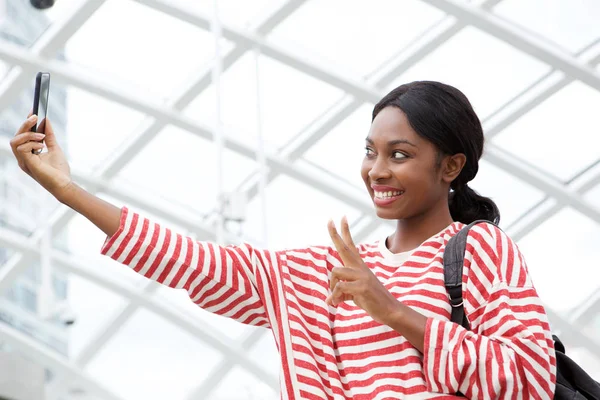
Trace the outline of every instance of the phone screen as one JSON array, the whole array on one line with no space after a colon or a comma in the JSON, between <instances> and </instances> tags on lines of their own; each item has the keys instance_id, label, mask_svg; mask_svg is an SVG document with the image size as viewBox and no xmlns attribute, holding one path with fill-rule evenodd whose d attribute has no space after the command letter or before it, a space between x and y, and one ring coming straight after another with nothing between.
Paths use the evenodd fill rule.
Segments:
<instances>
[{"instance_id":1,"label":"phone screen","mask_svg":"<svg viewBox=\"0 0 600 400\"><path fill-rule=\"evenodd\" d=\"M40 132L45 133L45 121L48 115L49 90L50 80L50 74L46 73L40 73L40 85L38 105L37 116L38 114L38 124L37 131Z\"/></svg>"}]
</instances>

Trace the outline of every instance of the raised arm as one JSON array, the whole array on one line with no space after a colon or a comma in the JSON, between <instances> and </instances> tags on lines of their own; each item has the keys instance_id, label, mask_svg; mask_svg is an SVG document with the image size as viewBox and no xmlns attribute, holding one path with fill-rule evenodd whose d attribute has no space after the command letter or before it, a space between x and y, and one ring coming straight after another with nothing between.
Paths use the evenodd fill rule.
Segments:
<instances>
[{"instance_id":1,"label":"raised arm","mask_svg":"<svg viewBox=\"0 0 600 400\"><path fill-rule=\"evenodd\" d=\"M191 300L203 309L235 320L247 324L259 326L269 326L269 318L279 318L279 314L275 312L268 316L264 305L272 304L272 270L277 267L276 254L265 251L257 251L248 245L223 247L213 243L196 241L157 224L123 207L118 231L106 240L102 248L101 252L149 279L173 288L186 290Z\"/></svg>"},{"instance_id":2,"label":"raised arm","mask_svg":"<svg viewBox=\"0 0 600 400\"><path fill-rule=\"evenodd\" d=\"M278 308L269 306L272 302L273 286L281 287L272 281L277 274L272 272L278 267L276 254L263 251L257 251L249 246L239 246L222 247L208 242L199 242L183 236L150 221L126 209L120 209L87 192L72 181L67 160L56 140L51 124L47 120L45 137L30 131L37 119L33 115L21 127L11 142L11 147L21 169L29 175L60 201L88 219L108 236L101 252L148 278L171 287L187 290L191 300L206 310L252 325L269 326L271 320L279 317ZM38 155L31 150L44 148L39 139L43 139L49 151ZM267 308L272 312L267 315Z\"/></svg>"}]
</instances>

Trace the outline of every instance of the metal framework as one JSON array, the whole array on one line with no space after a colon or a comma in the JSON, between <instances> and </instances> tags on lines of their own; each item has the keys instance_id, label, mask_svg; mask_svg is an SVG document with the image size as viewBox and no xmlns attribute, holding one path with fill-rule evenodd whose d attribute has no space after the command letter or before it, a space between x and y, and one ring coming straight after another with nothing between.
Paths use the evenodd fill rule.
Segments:
<instances>
[{"instance_id":1,"label":"metal framework","mask_svg":"<svg viewBox=\"0 0 600 400\"><path fill-rule=\"evenodd\" d=\"M477 7L458 0L422 0L447 14L389 62L381 66L368 78L345 76L326 65L312 61L300 54L272 43L266 36L278 25L304 4L305 0L288 0L249 31L226 25L221 26L222 36L236 45L221 58L221 69L227 69L249 51L254 49L303 73L339 89L344 93L327 111L313 121L279 152L266 154L269 182L279 175L284 175L309 185L359 210L362 228L355 239L359 240L383 224L373 216L371 203L354 189L340 186L334 178L319 174L304 164L297 163L313 145L362 105L378 101L384 88L398 76L434 51L467 26L473 26L552 66L552 70L482 122L489 138L496 135L571 82L578 80L600 91L600 75L594 68L600 61L600 47L590 54L573 55L551 46L528 32L508 23L489 11L501 0L484 0ZM33 71L44 69L50 71L55 79L141 112L147 116L121 149L98 170L91 174L73 170L74 179L94 193L102 192L178 224L201 239L215 239L215 229L203 219L182 210L175 210L158 201L142 198L130 189L112 180L131 159L165 127L171 124L210 141L214 130L187 117L182 112L211 82L212 65L198 74L196 80L172 95L169 104L163 104L113 86L101 78L73 68L67 63L53 58L65 43L103 4L105 0L80 0L64 20L56 21L31 49L24 49L0 40L0 59L14 66L0 84L0 107L7 107L26 86ZM199 324L161 302L154 283L134 291L82 266L90 262L54 249L50 257L58 268L85 278L130 300L97 333L74 360L65 360L0 324L0 336L27 354L37 357L59 376L50 389L51 398L58 398L68 388L67 381L73 379L90 392L102 398L113 399L118 398L81 371L138 307L143 307L165 318L221 352L225 357L206 380L189 394L189 400L206 398L234 365L238 365L272 387L277 388L277 381L246 353L261 337L264 331L253 331L239 343L225 339L212 328ZM516 239L521 238L564 207L570 206L600 225L600 209L582 196L600 183L600 170L596 169L571 183L563 184L489 142L484 157L487 161L548 195L538 205L547 207L533 217L525 215L508 232ZM43 232L35 232L29 239L0 227L0 245L18 251L0 270L0 292L6 289L31 261L41 254L37 247ZM141 4L208 31L211 27L211 17L188 11L184 6L164 0L135 0ZM552 322L582 343L600 359L600 345L583 334L570 329L570 322L551 311ZM257 150L232 136L224 136L225 148L252 159ZM51 231L56 235L75 214L65 207L59 207L50 220ZM240 188L251 198L259 193L259 171L254 171ZM595 297L578 308L578 318L589 315L590 307L597 308L599 303ZM8 145L0 142L0 156L10 156ZM557 70L565 75L557 78Z\"/></svg>"},{"instance_id":2,"label":"metal framework","mask_svg":"<svg viewBox=\"0 0 600 400\"><path fill-rule=\"evenodd\" d=\"M73 363L68 360L61 357L54 352L50 351L38 342L30 338L13 328L5 324L0 324L0 338L12 347L32 359L51 370L65 377L92 395L97 396L102 399L111 400L123 400L113 393L87 374L78 369Z\"/></svg>"}]
</instances>

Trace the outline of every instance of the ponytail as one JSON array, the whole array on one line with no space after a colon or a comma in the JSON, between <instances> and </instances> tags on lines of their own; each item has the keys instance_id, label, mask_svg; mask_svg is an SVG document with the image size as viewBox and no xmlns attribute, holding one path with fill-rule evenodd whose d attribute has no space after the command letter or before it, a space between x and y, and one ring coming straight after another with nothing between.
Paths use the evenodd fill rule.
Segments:
<instances>
[{"instance_id":1,"label":"ponytail","mask_svg":"<svg viewBox=\"0 0 600 400\"><path fill-rule=\"evenodd\" d=\"M449 207L451 215L454 221L458 221L467 224L481 219L490 221L496 224L500 222L500 214L498 208L494 202L489 198L481 196L467 185L465 184L459 186L450 193L449 198Z\"/></svg>"}]
</instances>

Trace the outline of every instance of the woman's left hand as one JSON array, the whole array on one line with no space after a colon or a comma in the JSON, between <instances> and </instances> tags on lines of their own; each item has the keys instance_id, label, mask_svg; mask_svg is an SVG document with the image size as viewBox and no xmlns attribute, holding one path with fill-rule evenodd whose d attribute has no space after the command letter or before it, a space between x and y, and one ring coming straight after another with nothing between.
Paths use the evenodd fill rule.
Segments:
<instances>
[{"instance_id":1,"label":"woman's left hand","mask_svg":"<svg viewBox=\"0 0 600 400\"><path fill-rule=\"evenodd\" d=\"M400 302L387 290L370 269L364 263L355 245L351 236L347 220L344 216L341 223L341 237L338 233L333 221L329 221L328 225L329 233L345 267L333 267L330 283L332 294L328 297L327 302L330 306L335 306L344 301L352 300L359 307L365 311L375 320L380 323L385 324L401 306Z\"/></svg>"}]
</instances>

